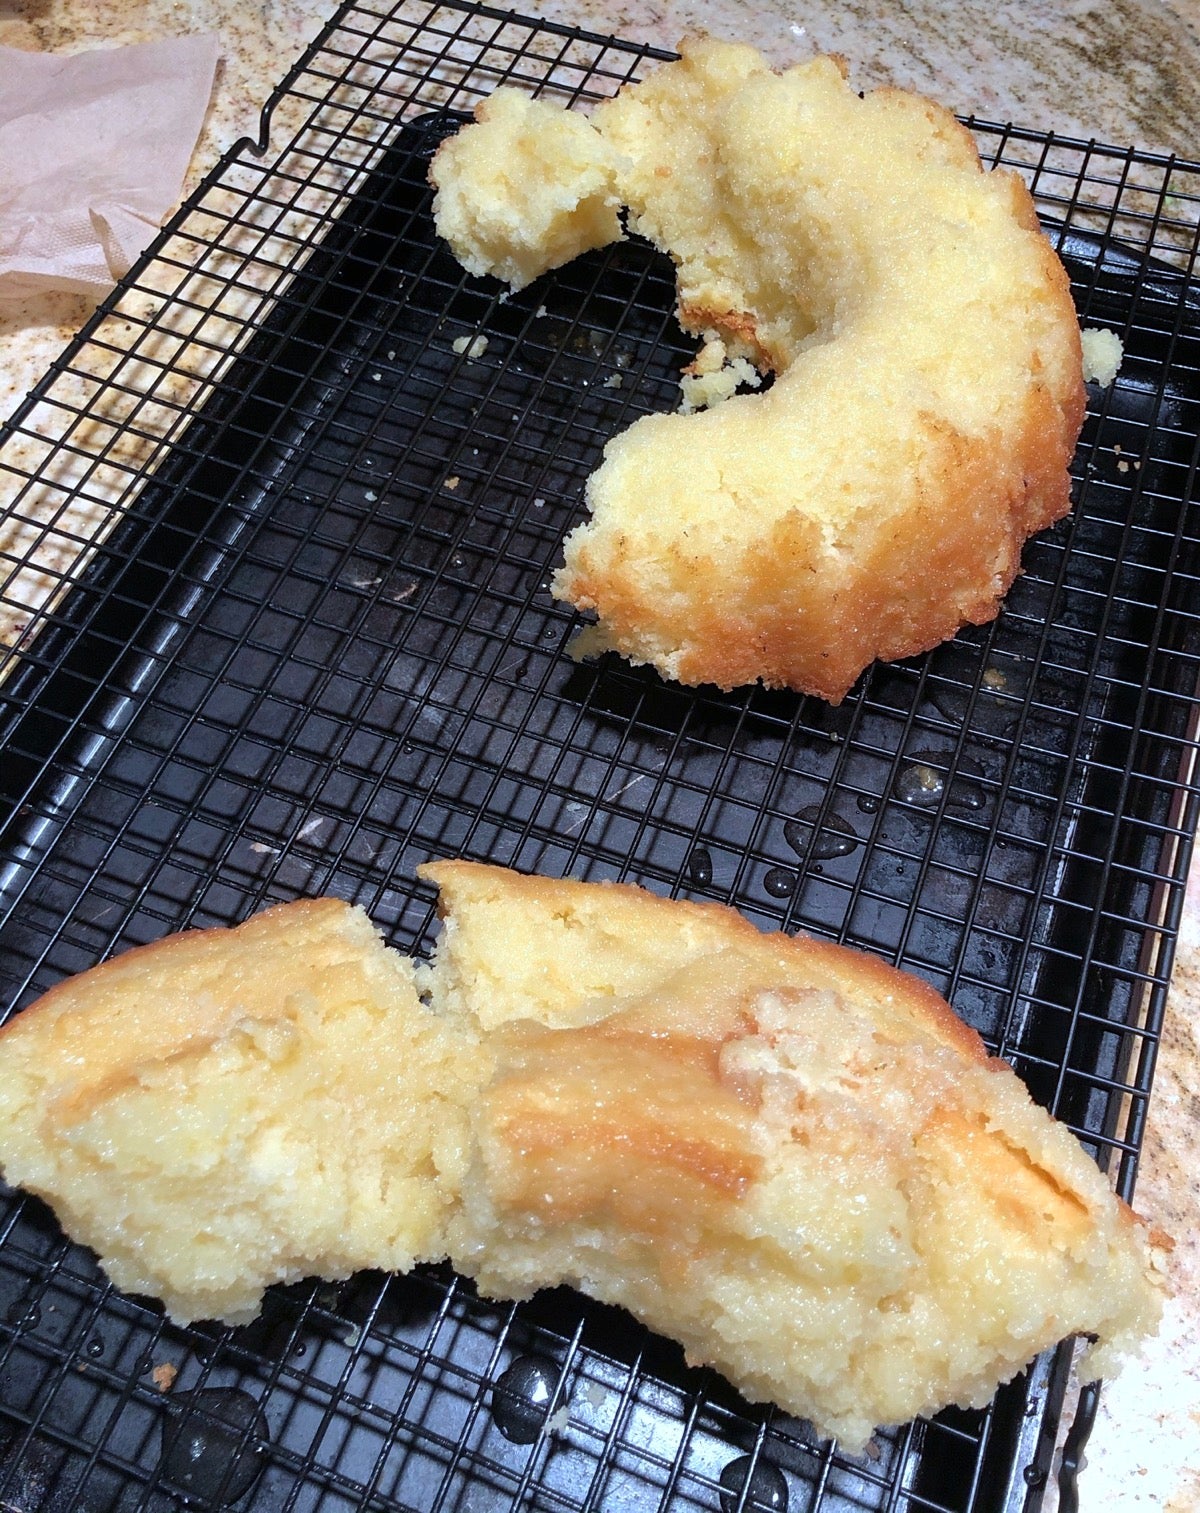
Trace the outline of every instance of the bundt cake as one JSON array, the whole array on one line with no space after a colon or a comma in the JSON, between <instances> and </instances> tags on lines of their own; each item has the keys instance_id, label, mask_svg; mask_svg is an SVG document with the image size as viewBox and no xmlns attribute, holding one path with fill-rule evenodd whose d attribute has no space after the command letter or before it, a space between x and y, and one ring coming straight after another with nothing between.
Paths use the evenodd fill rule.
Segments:
<instances>
[{"instance_id":1,"label":"bundt cake","mask_svg":"<svg viewBox=\"0 0 1200 1513\"><path fill-rule=\"evenodd\" d=\"M563 1282L628 1309L755 1398L773 1401L859 1449L874 1428L954 1403L982 1403L1037 1352L1073 1331L1095 1335L1093 1369L1105 1372L1155 1324L1159 1301L1155 1237L1116 1199L1094 1163L927 985L855 950L757 930L727 907L669 901L630 886L553 881L463 861L422 869L440 890L443 929L432 963L418 966L382 945L363 914L333 899L278 907L235 929L189 933L130 953L54 989L0 1031L0 1159L8 1179L49 1199L72 1234L95 1248L118 1286L161 1297L175 1318L247 1319L270 1282L448 1256L489 1295L510 1298Z\"/></svg>"},{"instance_id":2,"label":"bundt cake","mask_svg":"<svg viewBox=\"0 0 1200 1513\"><path fill-rule=\"evenodd\" d=\"M823 56L776 74L753 48L703 39L683 43L682 57L596 107L586 127L609 162L608 179L576 146L584 116L540 102L535 152L494 151L495 123L520 109L505 89L436 154L432 167L437 227L466 267L522 283L561 260L560 222L587 221L580 249L609 239L589 213L598 180L628 208L628 226L674 258L680 323L737 362L775 375L764 392L734 394L712 409L646 416L610 441L586 491L591 518L568 536L554 594L598 618L577 643L581 653L612 649L685 684L785 686L838 702L874 658L897 659L929 649L968 623L992 619L1019 569L1022 544L1069 509L1069 465L1085 407L1080 336L1065 272L1041 231L1026 184L1009 170L983 171L971 134L935 103L893 88L855 94L838 59ZM705 387L719 396L736 386L709 378Z\"/></svg>"}]
</instances>

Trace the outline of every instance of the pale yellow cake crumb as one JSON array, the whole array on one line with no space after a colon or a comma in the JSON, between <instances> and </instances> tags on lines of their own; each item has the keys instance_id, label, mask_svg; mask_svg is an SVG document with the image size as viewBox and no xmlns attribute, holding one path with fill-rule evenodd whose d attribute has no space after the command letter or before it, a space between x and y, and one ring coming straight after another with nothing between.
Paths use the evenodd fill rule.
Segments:
<instances>
[{"instance_id":1,"label":"pale yellow cake crumb","mask_svg":"<svg viewBox=\"0 0 1200 1513\"><path fill-rule=\"evenodd\" d=\"M566 113L549 102L532 99L515 88L503 87L478 106L475 123L444 143L435 156L430 175L436 190L435 214L441 234L449 239L466 269L476 275L493 274L518 291L541 273L621 236L612 156L584 116Z\"/></svg>"},{"instance_id":2,"label":"pale yellow cake crumb","mask_svg":"<svg viewBox=\"0 0 1200 1513\"><path fill-rule=\"evenodd\" d=\"M1084 378L1088 381L1094 381L1102 387L1107 387L1113 383L1119 371L1124 355L1123 344L1115 332L1106 328L1085 328L1081 332Z\"/></svg>"}]
</instances>

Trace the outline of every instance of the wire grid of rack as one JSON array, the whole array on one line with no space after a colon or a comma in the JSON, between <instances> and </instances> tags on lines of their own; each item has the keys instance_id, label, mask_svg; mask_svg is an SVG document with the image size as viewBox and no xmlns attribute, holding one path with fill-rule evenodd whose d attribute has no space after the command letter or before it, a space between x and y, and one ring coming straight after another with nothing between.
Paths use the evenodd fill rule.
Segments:
<instances>
[{"instance_id":1,"label":"wire grid of rack","mask_svg":"<svg viewBox=\"0 0 1200 1513\"><path fill-rule=\"evenodd\" d=\"M463 854L551 873L635 879L660 892L729 901L765 927L803 928L879 952L934 983L1131 1192L1197 810L1193 770L1200 520L1193 502L1198 426L1197 166L973 122L983 157L1024 172L1069 269L1084 322L1115 328L1127 354L1115 385L1091 394L1072 517L1033 542L1000 618L915 661L873 669L838 709L782 693L683 690L610 659L577 666L566 652L576 620L545 588L605 440L640 412L673 407L689 346L674 325L671 269L636 241L579 260L513 298L464 275L433 236L425 174L431 150L462 112L503 81L574 100L610 94L656 54L470 4L346 5L271 100L276 143L238 144L2 432L4 620L12 647L0 692L4 836L0 968L13 1007L109 953L186 926L235 922L265 902L330 891L361 903L402 949L429 949L433 904L414 867L432 855ZM254 1326L181 1328L112 1289L36 1201L8 1192L0 1221L0 1499L18 1508L156 1509L191 1501L286 1509L918 1509L953 1513L1036 1506L1047 1477L1069 1348L1041 1360L989 1408L879 1434L867 1457L850 1458L780 1413L753 1407L616 1312L558 1292L517 1308L488 1305L446 1270L275 1290ZM536 1413L505 1375L512 1367L551 1395Z\"/></svg>"}]
</instances>

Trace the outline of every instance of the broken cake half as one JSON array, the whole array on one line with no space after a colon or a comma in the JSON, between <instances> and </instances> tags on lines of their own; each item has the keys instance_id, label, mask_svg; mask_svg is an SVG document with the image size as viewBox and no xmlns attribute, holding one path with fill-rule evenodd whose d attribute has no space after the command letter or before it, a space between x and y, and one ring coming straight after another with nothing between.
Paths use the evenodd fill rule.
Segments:
<instances>
[{"instance_id":1,"label":"broken cake half","mask_svg":"<svg viewBox=\"0 0 1200 1513\"><path fill-rule=\"evenodd\" d=\"M726 907L667 901L635 887L525 877L503 868L450 860L421 869L439 889L443 930L432 962L418 965L385 946L362 913L332 898L277 907L235 929L190 932L128 954L55 988L0 1032L0 1155L8 1180L48 1198L73 1236L95 1248L117 1286L161 1297L175 1318L249 1318L271 1282L376 1267L397 1270L447 1255L491 1297L517 1298L562 1282L627 1309L755 1399L772 1401L859 1449L875 1428L952 1404L980 1404L1037 1353L1070 1333L1095 1335L1093 1369L1105 1373L1155 1325L1161 1284L1157 1238L1119 1201L1086 1153L926 984L862 953L800 937L763 933Z\"/></svg>"}]
</instances>

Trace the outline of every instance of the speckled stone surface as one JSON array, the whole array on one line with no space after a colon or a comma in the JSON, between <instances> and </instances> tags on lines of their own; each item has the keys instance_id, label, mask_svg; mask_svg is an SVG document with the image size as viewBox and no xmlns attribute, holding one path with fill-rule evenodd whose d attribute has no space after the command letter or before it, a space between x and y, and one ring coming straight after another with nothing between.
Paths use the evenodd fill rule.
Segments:
<instances>
[{"instance_id":1,"label":"speckled stone surface","mask_svg":"<svg viewBox=\"0 0 1200 1513\"><path fill-rule=\"evenodd\" d=\"M1167 1304L1161 1330L1140 1359L1129 1363L1120 1377L1105 1387L1100 1414L1080 1483L1082 1509L1120 1513L1193 1513L1200 1508L1200 866L1193 864L1139 1172L1136 1203L1176 1239L1171 1276L1176 1295Z\"/></svg>"},{"instance_id":2,"label":"speckled stone surface","mask_svg":"<svg viewBox=\"0 0 1200 1513\"><path fill-rule=\"evenodd\" d=\"M254 0L244 5L231 0L153 0L139 5L130 0L101 0L96 5L78 6L67 0L0 0L0 44L56 52L75 52L197 32L216 32L222 44L212 102L184 187L184 198L222 153L243 135L257 135L259 112L270 90L324 23L334 8L325 0ZM90 301L82 297L48 295L26 301L12 311L0 311L0 414L9 415L91 311Z\"/></svg>"},{"instance_id":3,"label":"speckled stone surface","mask_svg":"<svg viewBox=\"0 0 1200 1513\"><path fill-rule=\"evenodd\" d=\"M753 42L781 65L819 49L841 52L851 61L853 79L862 87L888 81L925 91L961 113L1107 142L1200 157L1200 0L970 0L966 3L870 0L703 0L552 0L524 8L544 17L669 48L686 32L703 29ZM1200 1506L1200 874L1194 868L1139 1177L1138 1204L1176 1237L1173 1298L1159 1340L1120 1379L1108 1385L1080 1488L1082 1509L1185 1513ZM41 50L72 51L208 29L219 34L222 56L212 106L185 188L193 188L221 152L241 136L257 132L259 110L271 88L332 12L327 0L102 0L86 7L63 0L0 0L0 43ZM47 297L0 317L0 412L10 413L89 312L80 299Z\"/></svg>"}]
</instances>

